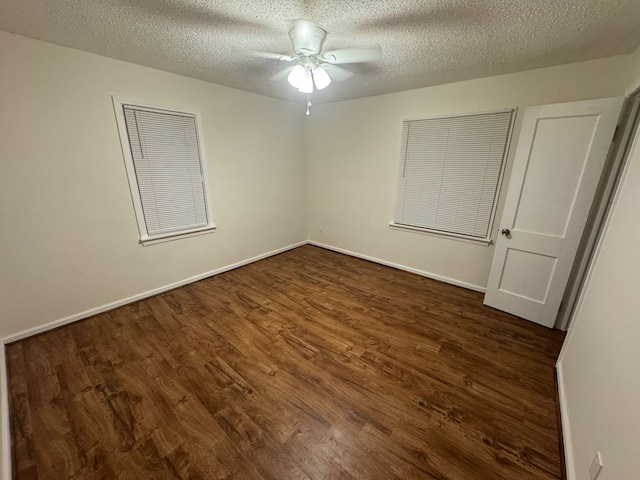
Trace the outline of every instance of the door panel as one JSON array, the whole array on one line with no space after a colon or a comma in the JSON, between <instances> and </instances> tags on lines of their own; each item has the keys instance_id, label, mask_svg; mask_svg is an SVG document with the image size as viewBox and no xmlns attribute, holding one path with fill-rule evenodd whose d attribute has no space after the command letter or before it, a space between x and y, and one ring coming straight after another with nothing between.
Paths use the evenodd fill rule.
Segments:
<instances>
[{"instance_id":1,"label":"door panel","mask_svg":"<svg viewBox=\"0 0 640 480\"><path fill-rule=\"evenodd\" d=\"M548 287L554 272L557 260L553 257L514 249L508 249L504 264L504 269L500 281L499 290L506 292L534 301L541 303L545 302L548 291ZM522 275L522 272L528 272L528 275Z\"/></svg>"},{"instance_id":2,"label":"door panel","mask_svg":"<svg viewBox=\"0 0 640 480\"><path fill-rule=\"evenodd\" d=\"M498 237L484 303L549 327L553 326L570 271L613 136L623 99L615 98L526 108L506 198L501 229L509 229L509 234Z\"/></svg>"},{"instance_id":3,"label":"door panel","mask_svg":"<svg viewBox=\"0 0 640 480\"><path fill-rule=\"evenodd\" d=\"M588 158L587 153L596 128L597 116L587 116L574 118L553 118L539 119L535 128L532 148L528 159L526 179L516 213L514 228L520 230L558 236L564 236L573 205L578 186ZM559 144L564 144L560 162L555 150ZM540 184L545 186L544 195L540 195Z\"/></svg>"}]
</instances>

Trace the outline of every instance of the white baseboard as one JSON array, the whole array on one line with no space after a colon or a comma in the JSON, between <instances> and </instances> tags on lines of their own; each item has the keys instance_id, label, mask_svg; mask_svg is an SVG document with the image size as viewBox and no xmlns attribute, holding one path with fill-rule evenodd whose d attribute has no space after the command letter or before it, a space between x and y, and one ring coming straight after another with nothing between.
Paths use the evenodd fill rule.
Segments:
<instances>
[{"instance_id":1,"label":"white baseboard","mask_svg":"<svg viewBox=\"0 0 640 480\"><path fill-rule=\"evenodd\" d=\"M187 284L207 278L304 245L309 244L402 270L465 288L481 292L486 291L483 287L402 265L313 241L303 241L275 250L229 265L207 272L161 287L91 309L4 337L0 343L0 461L0 479L7 480L11 478L11 445L8 404L8 387L4 345L60 327L121 306L168 291ZM573 480L573 476L568 479Z\"/></svg>"},{"instance_id":2,"label":"white baseboard","mask_svg":"<svg viewBox=\"0 0 640 480\"><path fill-rule=\"evenodd\" d=\"M60 319L4 337L0 342L0 480L11 480L11 446L7 369L5 354L5 345L34 335L48 331L133 302L159 294L190 283L231 270L298 247L307 244L307 240L294 244L253 257L161 287L91 309Z\"/></svg>"},{"instance_id":3,"label":"white baseboard","mask_svg":"<svg viewBox=\"0 0 640 480\"><path fill-rule=\"evenodd\" d=\"M483 287L451 278L399 264L314 241L302 241L297 243L256 256L167 285L81 312L35 327L21 331L3 338L2 343L7 344L60 327L121 306L171 290L254 262L304 245L309 244L402 270L440 281L483 293L487 290Z\"/></svg>"},{"instance_id":4,"label":"white baseboard","mask_svg":"<svg viewBox=\"0 0 640 480\"><path fill-rule=\"evenodd\" d=\"M60 319L7 336L2 339L3 344L7 344L60 327L121 306L146 298L213 276L263 259L298 247L307 244L307 240L256 256L207 272L167 285L97 307Z\"/></svg>"},{"instance_id":5,"label":"white baseboard","mask_svg":"<svg viewBox=\"0 0 640 480\"><path fill-rule=\"evenodd\" d=\"M487 289L481 286L465 282L433 273L398 264L362 254L314 241L310 240L308 243L312 245L327 249L373 262L405 271L429 278L468 289L484 293Z\"/></svg>"},{"instance_id":6,"label":"white baseboard","mask_svg":"<svg viewBox=\"0 0 640 480\"><path fill-rule=\"evenodd\" d=\"M0 341L0 478L3 480L11 480L11 448L10 425L8 402L8 382L7 367L5 355L5 346Z\"/></svg>"},{"instance_id":7,"label":"white baseboard","mask_svg":"<svg viewBox=\"0 0 640 480\"><path fill-rule=\"evenodd\" d=\"M567 402L564 390L563 370L561 360L556 363L556 372L558 392L560 407L560 412L564 451L566 475L566 480L576 480L575 473L573 466L573 456L570 433L570 427L568 419Z\"/></svg>"}]
</instances>

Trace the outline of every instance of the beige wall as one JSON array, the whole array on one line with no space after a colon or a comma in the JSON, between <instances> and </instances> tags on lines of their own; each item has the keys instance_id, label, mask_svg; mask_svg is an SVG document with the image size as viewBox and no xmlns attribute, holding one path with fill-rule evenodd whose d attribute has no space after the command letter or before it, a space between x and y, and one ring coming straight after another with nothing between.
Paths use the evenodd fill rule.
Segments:
<instances>
[{"instance_id":1,"label":"beige wall","mask_svg":"<svg viewBox=\"0 0 640 480\"><path fill-rule=\"evenodd\" d=\"M394 211L396 178L400 150L401 123L404 118L473 112L514 107L520 108L505 179L508 178L523 109L528 105L545 104L624 95L630 72L629 55L512 74L338 103L316 106L307 126L309 236L314 241L412 268L482 288L486 286L494 248L421 234L392 230L388 226ZM497 220L502 211L499 205ZM497 221L494 231L500 226Z\"/></svg>"},{"instance_id":2,"label":"beige wall","mask_svg":"<svg viewBox=\"0 0 640 480\"><path fill-rule=\"evenodd\" d=\"M0 224L0 338L256 256L306 239L306 169L304 143L304 116L301 106L9 34L0 31ZM138 244L139 237L111 99L112 94L153 104L192 107L201 112L214 219L219 228L217 233L144 247Z\"/></svg>"},{"instance_id":3,"label":"beige wall","mask_svg":"<svg viewBox=\"0 0 640 480\"><path fill-rule=\"evenodd\" d=\"M640 136L638 138L604 233L558 364L561 395L564 401L563 414L570 480L587 479L590 462L598 449L602 452L604 468L598 480L637 479L640 474L640 355L640 304L638 300L638 286L640 282L640 223L638 217L640 210Z\"/></svg>"},{"instance_id":4,"label":"beige wall","mask_svg":"<svg viewBox=\"0 0 640 480\"><path fill-rule=\"evenodd\" d=\"M387 226L393 211L402 118L478 111L619 95L640 80L640 49L636 54L314 107L313 115L303 123L300 106L0 32L0 253L0 337L4 337L299 242L307 238L307 221L311 239L481 287L485 286L493 249L424 235L393 231ZM636 253L640 235L637 213L640 202L640 151L636 151L560 363L568 409L570 461L580 479L597 448L604 453L605 468L602 480L632 478L640 469L634 446L638 446L640 390L638 382L640 310L634 299L640 262ZM202 117L214 216L220 230L214 234L146 247L140 246L111 100L113 94L154 104L200 109Z\"/></svg>"}]
</instances>

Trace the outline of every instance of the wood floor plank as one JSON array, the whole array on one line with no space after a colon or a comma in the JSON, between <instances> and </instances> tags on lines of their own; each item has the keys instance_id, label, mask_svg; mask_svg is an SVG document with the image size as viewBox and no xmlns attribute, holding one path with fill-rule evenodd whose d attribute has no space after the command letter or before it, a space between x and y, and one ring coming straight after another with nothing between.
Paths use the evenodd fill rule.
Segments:
<instances>
[{"instance_id":1,"label":"wood floor plank","mask_svg":"<svg viewBox=\"0 0 640 480\"><path fill-rule=\"evenodd\" d=\"M346 479L557 480L561 476L554 366L564 335L482 305L482 294L311 246L305 246L7 346L14 479L145 479Z\"/></svg>"},{"instance_id":2,"label":"wood floor plank","mask_svg":"<svg viewBox=\"0 0 640 480\"><path fill-rule=\"evenodd\" d=\"M27 385L25 381L26 373L22 344L17 344L7 350L7 362L12 413L10 420L10 428L12 435L12 458L13 470L17 471L23 478L33 478L37 469L33 440L32 422L28 397Z\"/></svg>"}]
</instances>

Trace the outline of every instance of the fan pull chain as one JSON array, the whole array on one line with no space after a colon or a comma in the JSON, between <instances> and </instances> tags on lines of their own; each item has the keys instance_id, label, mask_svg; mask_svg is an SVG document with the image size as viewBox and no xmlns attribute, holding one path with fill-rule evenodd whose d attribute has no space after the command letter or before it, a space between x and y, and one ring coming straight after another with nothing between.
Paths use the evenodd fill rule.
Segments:
<instances>
[{"instance_id":1,"label":"fan pull chain","mask_svg":"<svg viewBox=\"0 0 640 480\"><path fill-rule=\"evenodd\" d=\"M310 108L312 105L312 103L310 99L310 95L311 94L307 93L307 104L306 115L309 116L310 114Z\"/></svg>"}]
</instances>

